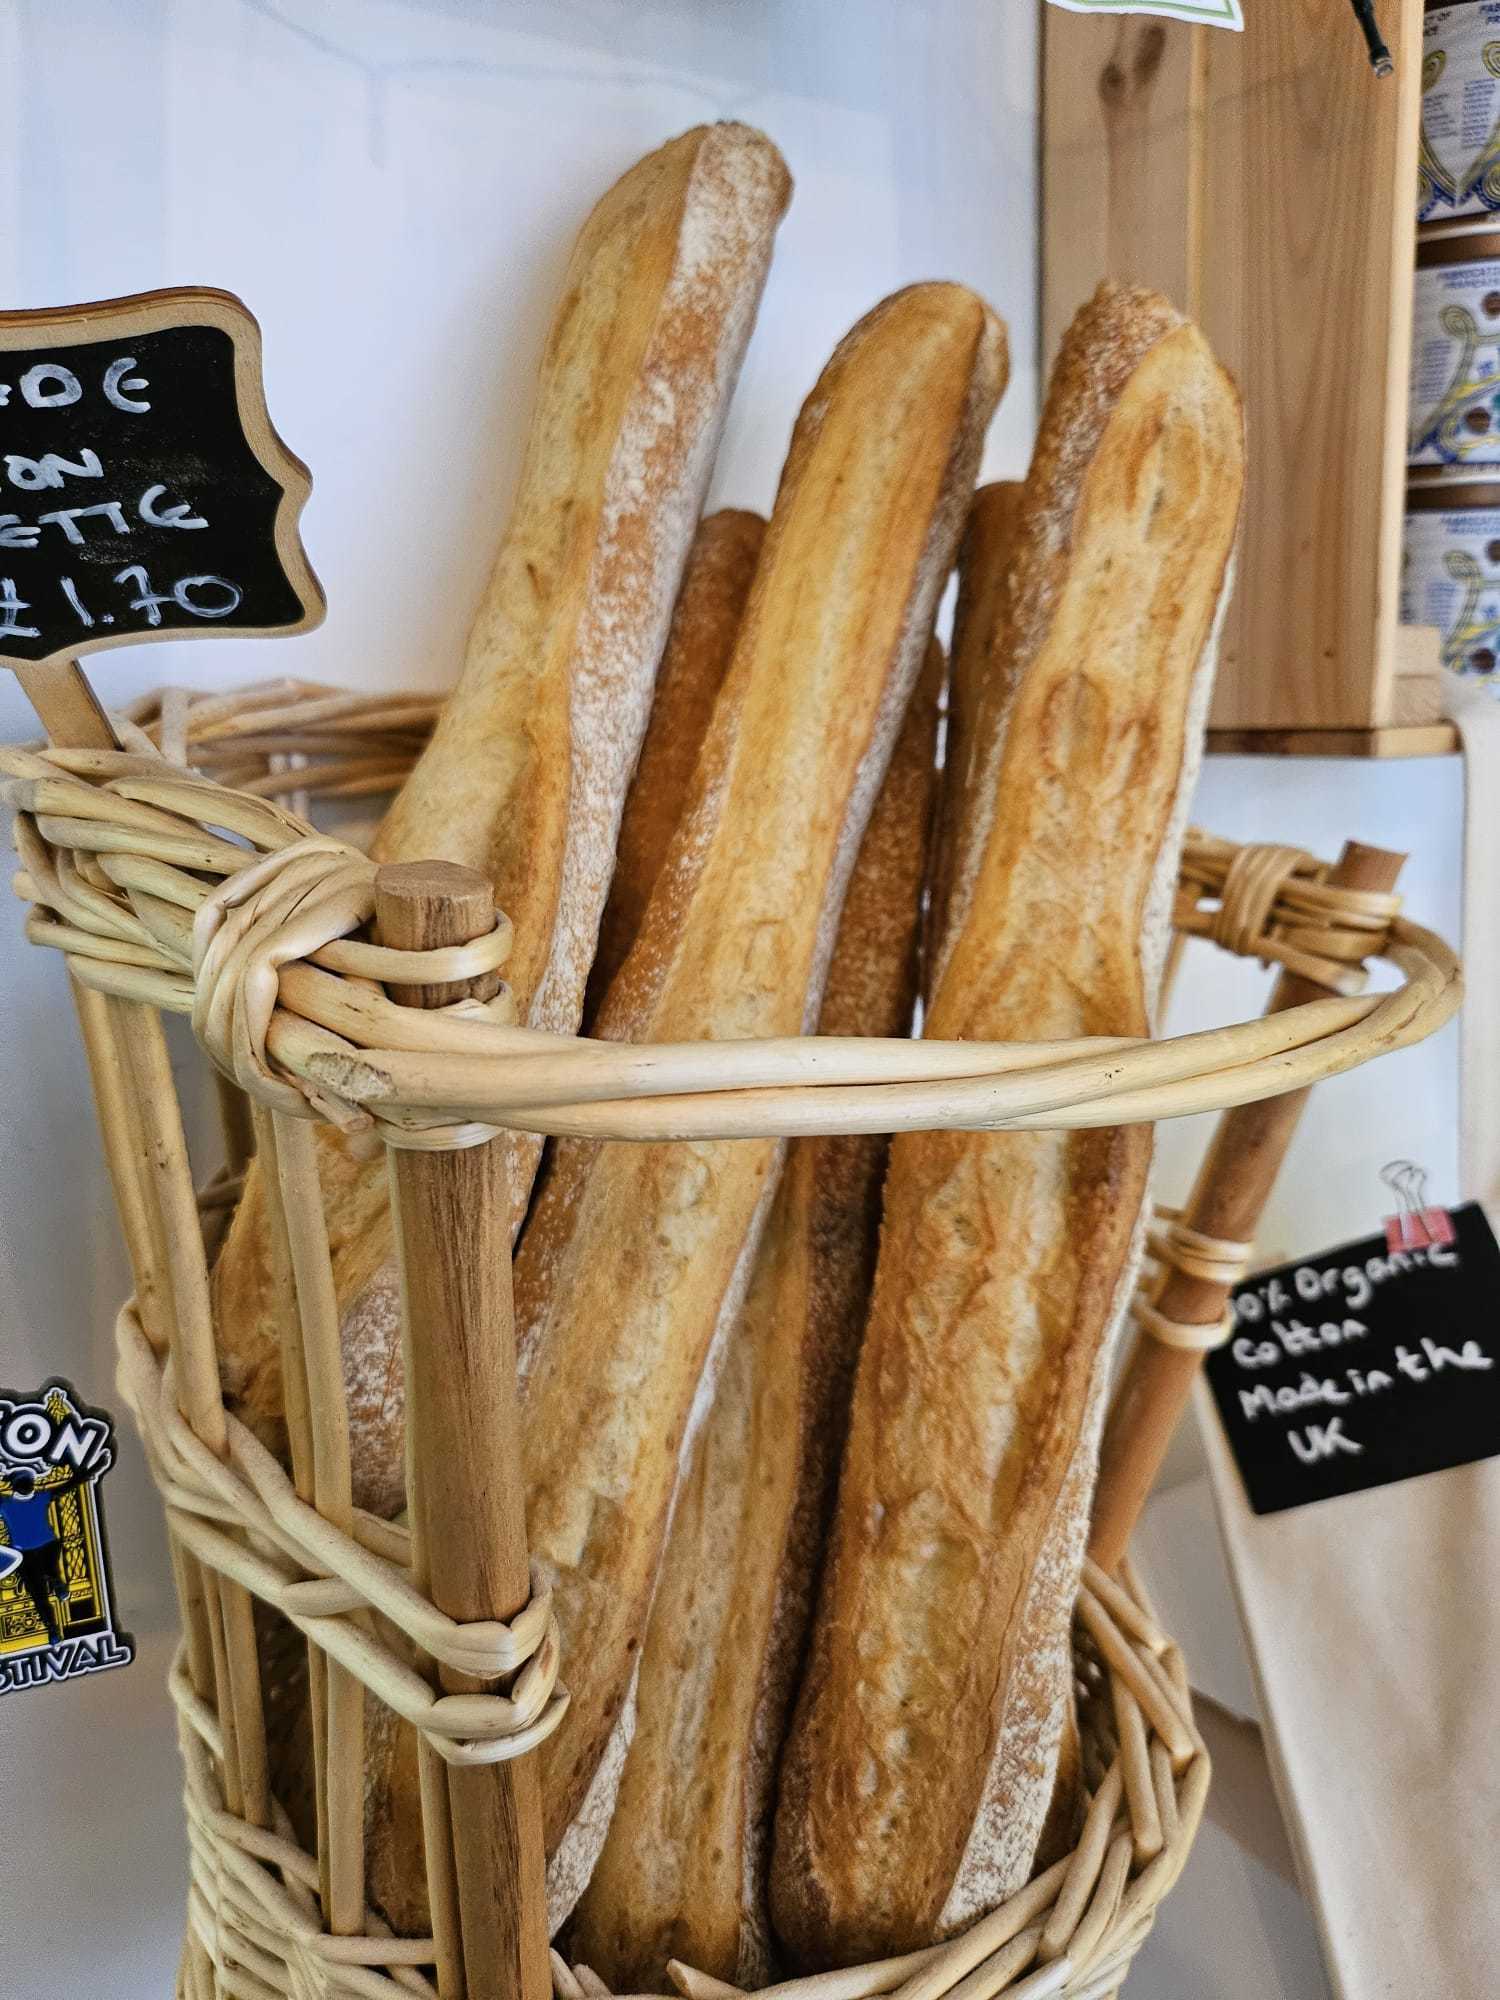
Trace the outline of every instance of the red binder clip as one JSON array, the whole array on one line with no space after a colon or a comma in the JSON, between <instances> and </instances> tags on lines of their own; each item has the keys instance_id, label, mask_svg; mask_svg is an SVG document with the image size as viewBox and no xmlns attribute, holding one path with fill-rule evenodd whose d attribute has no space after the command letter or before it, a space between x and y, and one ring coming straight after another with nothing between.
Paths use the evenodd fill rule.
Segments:
<instances>
[{"instance_id":1,"label":"red binder clip","mask_svg":"<svg viewBox=\"0 0 1500 2000\"><path fill-rule=\"evenodd\" d=\"M1381 1178L1394 1192L1398 1205L1396 1214L1385 1218L1384 1225L1388 1252L1406 1252L1451 1244L1455 1238L1454 1224L1447 1208L1428 1205L1426 1201L1426 1171L1414 1162L1397 1159L1381 1169Z\"/></svg>"}]
</instances>

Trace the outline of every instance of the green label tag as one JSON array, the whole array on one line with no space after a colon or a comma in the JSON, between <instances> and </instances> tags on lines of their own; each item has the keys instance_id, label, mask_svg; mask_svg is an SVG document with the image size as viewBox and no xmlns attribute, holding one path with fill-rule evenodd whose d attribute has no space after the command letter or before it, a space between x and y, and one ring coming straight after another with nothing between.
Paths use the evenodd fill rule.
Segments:
<instances>
[{"instance_id":1,"label":"green label tag","mask_svg":"<svg viewBox=\"0 0 1500 2000\"><path fill-rule=\"evenodd\" d=\"M1218 26L1237 31L1244 30L1240 0L1049 0L1052 4L1073 12L1111 14L1143 14Z\"/></svg>"}]
</instances>

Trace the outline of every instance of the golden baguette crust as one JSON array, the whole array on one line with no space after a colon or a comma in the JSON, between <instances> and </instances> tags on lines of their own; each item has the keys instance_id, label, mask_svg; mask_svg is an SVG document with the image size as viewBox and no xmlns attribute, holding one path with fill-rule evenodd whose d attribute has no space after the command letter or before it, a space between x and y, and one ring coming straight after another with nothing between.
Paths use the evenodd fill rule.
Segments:
<instances>
[{"instance_id":1,"label":"golden baguette crust","mask_svg":"<svg viewBox=\"0 0 1500 2000\"><path fill-rule=\"evenodd\" d=\"M814 1023L847 876L923 653L1005 367L1004 331L978 298L956 285L923 285L886 300L843 340L799 417L733 660L694 774L693 789L631 953L604 1005L600 1034L633 1041L796 1034ZM629 1727L632 1684L691 1415L716 1331L737 1309L779 1149L775 1141L558 1147L523 1236L516 1266L517 1329L529 1367L526 1437L529 1547L556 1590L573 1705L543 1752L553 1919L560 1922L584 1886L608 1824Z\"/></svg>"},{"instance_id":2,"label":"golden baguette crust","mask_svg":"<svg viewBox=\"0 0 1500 2000\"><path fill-rule=\"evenodd\" d=\"M612 943L622 959L634 937L675 826L729 661L766 526L758 514L725 509L701 522L687 565L659 675L641 754L621 821L619 848L590 993ZM376 1703L367 1724L367 1879L372 1900L401 1934L421 1934L430 1924L423 1856L420 1791L414 1734Z\"/></svg>"},{"instance_id":3,"label":"golden baguette crust","mask_svg":"<svg viewBox=\"0 0 1500 2000\"><path fill-rule=\"evenodd\" d=\"M669 1957L738 1984L761 1984L770 1972L765 1891L774 1773L806 1628L876 1251L886 1139L848 1136L793 1142L762 1236L744 1306L727 1342L714 1397L676 1503L642 1655L635 1729L607 1842L571 1925L569 1957L589 1964L616 1993L664 1991ZM825 1034L897 1036L910 1032L917 987L922 892L936 784L936 734L945 660L934 640L854 865L829 970L819 1027Z\"/></svg>"},{"instance_id":4,"label":"golden baguette crust","mask_svg":"<svg viewBox=\"0 0 1500 2000\"><path fill-rule=\"evenodd\" d=\"M1152 1143L1148 1127L1069 1134L908 1134L895 1138L886 1184L880 1255L809 1662L782 1770L771 1889L777 1933L802 1960L847 1962L907 1950L969 1920L1027 1879L1044 1819L1071 1695L1069 1628L1082 1557L1108 1346L1130 1286ZM1199 333L1154 295L1104 287L1069 330L1048 400L1003 592L1005 705L985 700L955 851L947 936L941 941L926 1026L934 1037L1038 1038L1148 1033L1167 907L1230 561L1243 475L1239 398Z\"/></svg>"},{"instance_id":5,"label":"golden baguette crust","mask_svg":"<svg viewBox=\"0 0 1500 2000\"><path fill-rule=\"evenodd\" d=\"M979 714L987 693L992 701L1003 700L1004 676L994 650L1003 643L1004 594L1024 481L988 483L977 491L966 526L959 557L960 589L956 607L947 696L943 783L939 803L933 870L930 929L937 936L946 928L946 910L964 804L975 778L972 769L974 745L986 739Z\"/></svg>"},{"instance_id":6,"label":"golden baguette crust","mask_svg":"<svg viewBox=\"0 0 1500 2000\"><path fill-rule=\"evenodd\" d=\"M375 844L378 858L432 854L480 868L516 927L516 945L506 972L532 1025L575 1033L613 865L620 814L649 713L652 688L728 405L792 184L780 154L764 135L740 124L697 128L648 155L604 196L581 235L548 341L515 516L473 627L463 675Z\"/></svg>"},{"instance_id":7,"label":"golden baguette crust","mask_svg":"<svg viewBox=\"0 0 1500 2000\"><path fill-rule=\"evenodd\" d=\"M680 814L715 701L730 661L766 526L763 516L746 510L722 510L702 520L689 556L656 682L647 729L620 823L614 872L589 981L585 1021L592 1019L632 945Z\"/></svg>"},{"instance_id":8,"label":"golden baguette crust","mask_svg":"<svg viewBox=\"0 0 1500 2000\"><path fill-rule=\"evenodd\" d=\"M648 714L654 675L791 182L779 153L760 132L727 123L688 131L638 162L599 202L577 240L543 358L537 401L512 515L468 641L463 669L428 746L375 839L377 859L447 858L481 869L516 928L507 975L523 1021L574 1033L612 869L617 822ZM343 1332L356 1502L382 1515L399 1510L405 1493L399 1312L382 1154L320 1131L319 1164ZM222 1367L232 1406L272 1448L285 1453L279 1351L264 1186L254 1165L213 1278ZM523 1210L540 1142L518 1139L510 1149L516 1206Z\"/></svg>"}]
</instances>

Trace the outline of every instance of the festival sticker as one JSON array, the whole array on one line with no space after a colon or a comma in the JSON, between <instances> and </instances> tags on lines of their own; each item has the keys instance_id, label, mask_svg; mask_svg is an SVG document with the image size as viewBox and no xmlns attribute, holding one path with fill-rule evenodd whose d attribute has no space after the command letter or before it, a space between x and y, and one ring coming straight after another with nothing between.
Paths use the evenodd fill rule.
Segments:
<instances>
[{"instance_id":1,"label":"festival sticker","mask_svg":"<svg viewBox=\"0 0 1500 2000\"><path fill-rule=\"evenodd\" d=\"M29 1397L0 1393L0 1695L130 1664L134 1656L133 1640L116 1626L101 1487L114 1462L112 1422L107 1415L84 1404L68 1382L55 1377Z\"/></svg>"}]
</instances>

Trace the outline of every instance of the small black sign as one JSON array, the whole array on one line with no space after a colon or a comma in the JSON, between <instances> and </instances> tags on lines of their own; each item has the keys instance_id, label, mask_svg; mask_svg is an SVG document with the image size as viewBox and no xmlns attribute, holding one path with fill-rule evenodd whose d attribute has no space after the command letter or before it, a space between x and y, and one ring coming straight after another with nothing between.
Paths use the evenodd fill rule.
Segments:
<instances>
[{"instance_id":1,"label":"small black sign","mask_svg":"<svg viewBox=\"0 0 1500 2000\"><path fill-rule=\"evenodd\" d=\"M1454 1242L1393 1253L1381 1235L1258 1276L1236 1289L1232 1339L1208 1359L1208 1376L1254 1511L1261 1515L1500 1455L1500 1247L1478 1203L1453 1210Z\"/></svg>"},{"instance_id":2,"label":"small black sign","mask_svg":"<svg viewBox=\"0 0 1500 2000\"><path fill-rule=\"evenodd\" d=\"M0 313L0 661L31 663L141 639L213 633L262 634L306 630L322 617L322 598L299 541L297 520L311 482L270 426L261 388L259 330L246 308L226 293L177 290L49 313Z\"/></svg>"}]
</instances>

